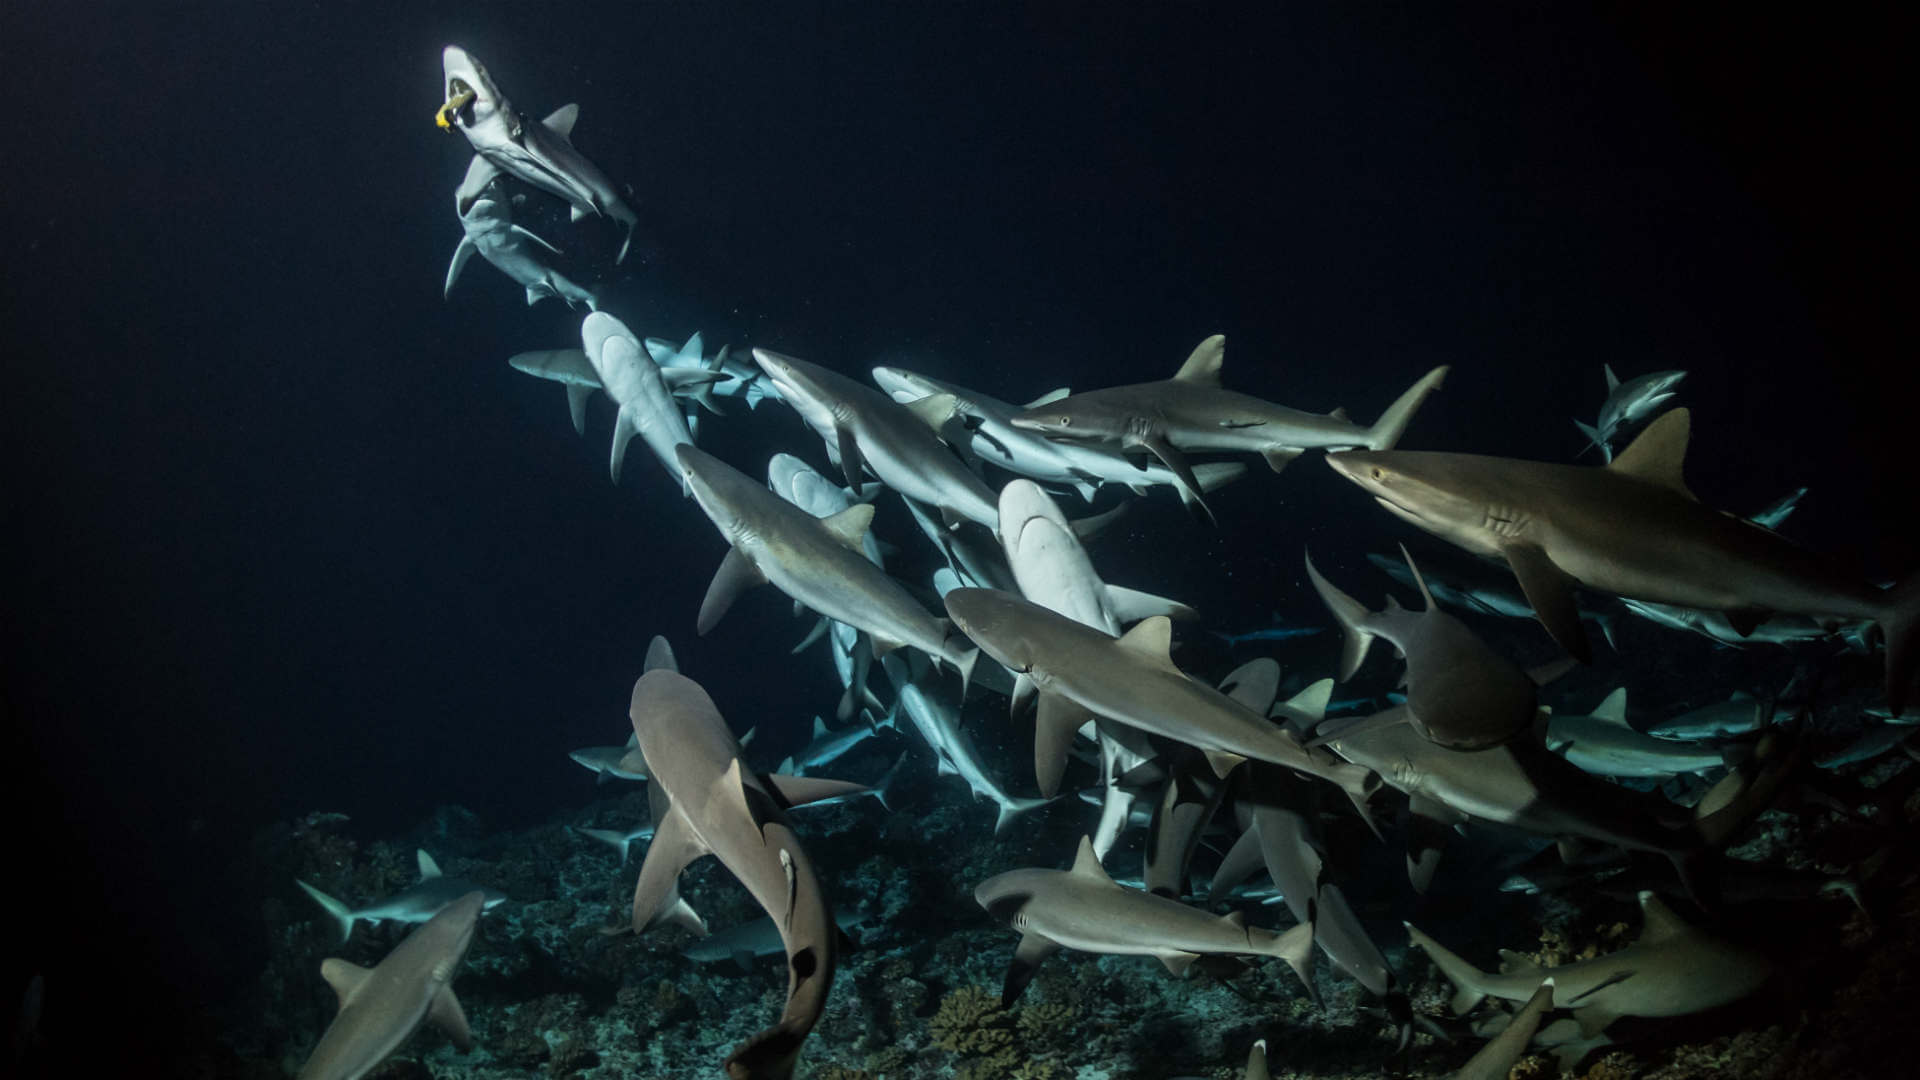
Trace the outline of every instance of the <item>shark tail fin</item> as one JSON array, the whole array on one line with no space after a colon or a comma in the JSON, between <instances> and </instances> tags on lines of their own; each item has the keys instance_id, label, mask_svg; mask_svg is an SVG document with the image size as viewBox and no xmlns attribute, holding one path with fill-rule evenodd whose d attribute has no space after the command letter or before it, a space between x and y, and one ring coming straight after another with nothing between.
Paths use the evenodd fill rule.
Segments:
<instances>
[{"instance_id":1,"label":"shark tail fin","mask_svg":"<svg viewBox=\"0 0 1920 1080\"><path fill-rule=\"evenodd\" d=\"M1920 643L1914 639L1920 632L1920 575L1914 575L1895 588L1889 600L1889 613L1878 621L1886 646L1886 704L1896 717L1902 712L1915 676L1916 663L1920 663Z\"/></svg>"},{"instance_id":2,"label":"shark tail fin","mask_svg":"<svg viewBox=\"0 0 1920 1080\"><path fill-rule=\"evenodd\" d=\"M801 1047L809 1030L807 1026L784 1019L779 1023L751 1037L731 1054L724 1065L727 1076L759 1080L789 1080L793 1075Z\"/></svg>"},{"instance_id":3,"label":"shark tail fin","mask_svg":"<svg viewBox=\"0 0 1920 1080\"><path fill-rule=\"evenodd\" d=\"M306 883L296 879L296 884L321 906L328 916L336 922L340 929L340 942L344 944L349 940L356 918L346 906L338 900Z\"/></svg>"},{"instance_id":4,"label":"shark tail fin","mask_svg":"<svg viewBox=\"0 0 1920 1080\"><path fill-rule=\"evenodd\" d=\"M1273 943L1272 954L1285 962L1299 978L1307 993L1309 1000L1318 1003L1319 997L1313 978L1314 925L1312 918L1314 913L1310 901L1309 908L1309 919L1276 936Z\"/></svg>"},{"instance_id":5,"label":"shark tail fin","mask_svg":"<svg viewBox=\"0 0 1920 1080\"><path fill-rule=\"evenodd\" d=\"M1331 584L1320 574L1307 553L1305 563L1311 583L1330 612L1335 618L1343 631L1343 643L1338 676L1339 682L1345 682L1355 674L1363 662L1374 635L1361 628L1360 623L1369 614L1364 606Z\"/></svg>"},{"instance_id":6,"label":"shark tail fin","mask_svg":"<svg viewBox=\"0 0 1920 1080\"><path fill-rule=\"evenodd\" d=\"M1413 417L1429 395L1441 386L1449 370L1449 366L1443 365L1433 369L1402 393L1368 431L1367 440L1368 448L1376 451L1393 449Z\"/></svg>"},{"instance_id":7,"label":"shark tail fin","mask_svg":"<svg viewBox=\"0 0 1920 1080\"><path fill-rule=\"evenodd\" d=\"M1575 425L1588 440L1588 445L1582 448L1579 454L1583 456L1587 451L1597 449L1605 449L1606 443L1602 434L1594 427L1577 420L1574 420Z\"/></svg>"},{"instance_id":8,"label":"shark tail fin","mask_svg":"<svg viewBox=\"0 0 1920 1080\"><path fill-rule=\"evenodd\" d=\"M962 652L954 663L960 677L960 700L964 702L974 669L980 657L980 650L976 648L968 648Z\"/></svg>"},{"instance_id":9,"label":"shark tail fin","mask_svg":"<svg viewBox=\"0 0 1920 1080\"><path fill-rule=\"evenodd\" d=\"M994 828L995 836L1001 835L1014 820L1021 815L1049 804L1053 800L1038 798L1014 798L1000 805Z\"/></svg>"},{"instance_id":10,"label":"shark tail fin","mask_svg":"<svg viewBox=\"0 0 1920 1080\"><path fill-rule=\"evenodd\" d=\"M1422 949L1457 989L1450 1006L1456 1015L1465 1014L1486 997L1483 987L1487 975L1409 923L1405 923L1406 928L1413 944Z\"/></svg>"},{"instance_id":11,"label":"shark tail fin","mask_svg":"<svg viewBox=\"0 0 1920 1080\"><path fill-rule=\"evenodd\" d=\"M893 809L889 800L892 789L899 774L907 759L907 755L902 753L888 770L873 786L871 790L874 796L884 809L891 811Z\"/></svg>"}]
</instances>

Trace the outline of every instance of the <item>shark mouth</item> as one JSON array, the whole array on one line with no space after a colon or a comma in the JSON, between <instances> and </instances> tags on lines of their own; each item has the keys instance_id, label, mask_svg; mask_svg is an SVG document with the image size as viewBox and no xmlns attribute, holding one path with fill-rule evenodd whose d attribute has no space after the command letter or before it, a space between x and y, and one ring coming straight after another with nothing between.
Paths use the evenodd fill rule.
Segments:
<instances>
[{"instance_id":1,"label":"shark mouth","mask_svg":"<svg viewBox=\"0 0 1920 1080\"><path fill-rule=\"evenodd\" d=\"M452 77L448 80L446 100L435 113L435 123L443 130L451 130L456 118L463 126L472 122L472 106L479 98L478 92L462 79L458 77Z\"/></svg>"}]
</instances>

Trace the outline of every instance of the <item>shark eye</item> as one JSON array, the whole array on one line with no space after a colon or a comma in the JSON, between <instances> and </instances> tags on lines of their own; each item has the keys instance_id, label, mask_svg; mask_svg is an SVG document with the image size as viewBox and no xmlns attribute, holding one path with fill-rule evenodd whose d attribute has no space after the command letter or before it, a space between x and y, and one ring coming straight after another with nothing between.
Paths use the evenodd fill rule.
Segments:
<instances>
[{"instance_id":1,"label":"shark eye","mask_svg":"<svg viewBox=\"0 0 1920 1080\"><path fill-rule=\"evenodd\" d=\"M1072 420L1070 416L1063 416L1058 421L1059 426L1063 428L1072 426L1071 425Z\"/></svg>"},{"instance_id":2,"label":"shark eye","mask_svg":"<svg viewBox=\"0 0 1920 1080\"><path fill-rule=\"evenodd\" d=\"M1384 470L1376 466L1371 469L1372 478L1377 481L1384 481L1385 477Z\"/></svg>"}]
</instances>

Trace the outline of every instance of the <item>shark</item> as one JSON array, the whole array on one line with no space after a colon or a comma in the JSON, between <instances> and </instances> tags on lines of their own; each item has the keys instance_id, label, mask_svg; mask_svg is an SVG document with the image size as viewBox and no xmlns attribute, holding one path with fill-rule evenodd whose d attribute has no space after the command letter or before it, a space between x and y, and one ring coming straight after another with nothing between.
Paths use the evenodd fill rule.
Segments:
<instances>
[{"instance_id":1,"label":"shark","mask_svg":"<svg viewBox=\"0 0 1920 1080\"><path fill-rule=\"evenodd\" d=\"M1422 573L1428 591L1444 604L1461 611L1496 617L1533 620L1537 614L1510 580L1500 582L1480 578L1437 573L1430 567ZM1411 587L1415 585L1414 578L1407 562L1400 558L1371 553L1366 556L1369 562L1400 584ZM1583 606L1578 609L1579 619L1597 628L1609 645L1617 648L1614 630L1617 614L1610 611L1597 611Z\"/></svg>"},{"instance_id":2,"label":"shark","mask_svg":"<svg viewBox=\"0 0 1920 1080\"><path fill-rule=\"evenodd\" d=\"M793 651L798 654L819 637L828 638L830 655L845 690L836 707L836 720L850 720L863 702L877 713L885 708L868 688L868 676L873 658L870 644L859 630L823 617ZM878 493L877 485L862 499L860 493L840 487L793 455L779 452L768 461L768 488L814 517L824 519L843 512ZM868 530L861 542L861 553L877 567L884 568L884 558L880 541Z\"/></svg>"},{"instance_id":3,"label":"shark","mask_svg":"<svg viewBox=\"0 0 1920 1080\"><path fill-rule=\"evenodd\" d=\"M571 144L571 133L579 112L576 104L565 105L537 124L531 123L505 98L482 63L457 45L447 45L443 51L444 100L434 117L441 130L459 129L476 153L501 171L567 201L575 221L590 214L607 217L625 226L626 234L615 262L625 262L638 218L609 178Z\"/></svg>"},{"instance_id":4,"label":"shark","mask_svg":"<svg viewBox=\"0 0 1920 1080\"><path fill-rule=\"evenodd\" d=\"M1483 749L1506 741L1534 724L1539 708L1534 680L1516 664L1487 645L1462 622L1439 607L1404 546L1401 551L1425 604L1420 612L1405 611L1391 595L1385 610L1374 614L1321 576L1308 553L1304 562L1311 583L1343 631L1343 648L1337 677L1344 683L1356 674L1376 636L1392 643L1406 659L1404 716L1425 737L1445 747L1464 750Z\"/></svg>"},{"instance_id":5,"label":"shark","mask_svg":"<svg viewBox=\"0 0 1920 1080\"><path fill-rule=\"evenodd\" d=\"M1726 612L1698 609L1633 599L1623 599L1622 603L1629 611L1659 625L1700 634L1721 646L1738 648L1753 644L1770 644L1786 646L1823 641L1840 641L1854 652L1869 652L1865 624L1846 624L1839 620L1821 619L1800 615L1778 615L1764 618L1754 623L1738 622Z\"/></svg>"},{"instance_id":6,"label":"shark","mask_svg":"<svg viewBox=\"0 0 1920 1080\"><path fill-rule=\"evenodd\" d=\"M1571 1008L1583 1036L1593 1037L1622 1016L1662 1018L1685 1015L1741 1000L1761 988L1772 974L1772 965L1764 956L1736 944L1712 937L1679 918L1650 891L1638 896L1643 919L1642 933L1633 944L1610 954L1546 969L1515 953L1503 953L1503 971L1495 974L1479 970L1410 923L1405 925L1414 945L1422 949L1457 989L1451 1004L1456 1014L1466 1013L1488 996L1519 1002L1529 1000L1547 977L1553 978L1553 1008Z\"/></svg>"},{"instance_id":7,"label":"shark","mask_svg":"<svg viewBox=\"0 0 1920 1080\"><path fill-rule=\"evenodd\" d=\"M1149 453L1178 477L1187 501L1212 517L1201 496L1202 487L1185 455L1190 452L1255 452L1277 473L1307 449L1339 450L1362 447L1380 451L1395 446L1418 408L1444 380L1448 367L1436 367L1408 388L1370 428L1356 425L1340 410L1323 415L1301 411L1221 388L1225 336L1216 334L1200 343L1172 379L1075 393L1012 417L1011 426L1061 441L1115 446L1124 452Z\"/></svg>"},{"instance_id":8,"label":"shark","mask_svg":"<svg viewBox=\"0 0 1920 1080\"><path fill-rule=\"evenodd\" d=\"M1603 366L1608 392L1593 427L1575 420L1576 425L1590 442L1582 451L1598 448L1607 461L1612 459L1611 444L1628 428L1650 417L1675 395L1674 388L1687 376L1684 370L1656 371L1621 382L1609 364Z\"/></svg>"},{"instance_id":9,"label":"shark","mask_svg":"<svg viewBox=\"0 0 1920 1080\"><path fill-rule=\"evenodd\" d=\"M350 938L353 926L359 922L377 924L382 922L425 923L449 904L472 892L480 892L484 899L484 910L490 911L508 899L506 895L462 879L443 876L437 863L423 848L415 852L420 878L415 884L382 900L354 909L304 881L296 880L296 884L312 898L338 926L342 944Z\"/></svg>"},{"instance_id":10,"label":"shark","mask_svg":"<svg viewBox=\"0 0 1920 1080\"><path fill-rule=\"evenodd\" d=\"M647 823L627 831L580 827L570 827L573 832L609 846L618 853L620 865L626 865L632 841L650 841L656 829L653 824Z\"/></svg>"},{"instance_id":11,"label":"shark","mask_svg":"<svg viewBox=\"0 0 1920 1080\"><path fill-rule=\"evenodd\" d=\"M561 255L558 248L513 221L509 199L490 186L477 196L468 197L463 189L456 197L464 234L453 255L443 289L443 298L448 296L472 256L477 253L523 289L529 306L544 298L555 297L569 304L596 308L599 300L593 291L575 283L552 266L547 257ZM492 164L476 156L470 168L494 172Z\"/></svg>"},{"instance_id":12,"label":"shark","mask_svg":"<svg viewBox=\"0 0 1920 1080\"><path fill-rule=\"evenodd\" d=\"M1129 460L1125 455L1100 446L1061 442L1015 427L1011 421L1025 410L1040 408L1066 396L1067 390L1055 390L1021 407L900 368L881 366L871 372L876 383L902 405L928 399L943 403L942 395L953 398L949 417L939 430L944 433L955 422L965 431L965 440L957 439L978 460L991 463L1007 471L1043 483L1069 486L1090 503L1104 484L1122 484L1140 495L1157 486L1171 486L1185 502L1192 495L1173 471L1158 463ZM1208 493L1246 474L1245 464L1229 462L1200 464L1193 469L1199 489Z\"/></svg>"},{"instance_id":13,"label":"shark","mask_svg":"<svg viewBox=\"0 0 1920 1080\"><path fill-rule=\"evenodd\" d=\"M463 1011L450 986L472 940L487 898L481 891L471 891L445 904L371 970L334 957L322 962L321 974L338 996L339 1010L298 1075L299 1080L353 1080L366 1074L406 1043L423 1023L430 1022L444 1030L462 1052L472 1049L473 1041Z\"/></svg>"},{"instance_id":14,"label":"shark","mask_svg":"<svg viewBox=\"0 0 1920 1080\"><path fill-rule=\"evenodd\" d=\"M857 504L825 520L813 517L705 452L689 445L678 448L678 462L695 499L731 547L707 592L696 624L703 635L720 621L742 590L770 582L794 600L820 614L866 632L877 656L904 645L914 646L959 671L963 689L979 656L978 650L957 639L948 621L929 614L895 581L859 553L873 514L872 504Z\"/></svg>"},{"instance_id":15,"label":"shark","mask_svg":"<svg viewBox=\"0 0 1920 1080\"><path fill-rule=\"evenodd\" d=\"M1645 733L1664 739L1695 741L1742 736L1759 730L1768 724L1774 711L1770 705L1743 691L1736 691L1728 700L1707 705L1665 720L1655 721L1646 725Z\"/></svg>"},{"instance_id":16,"label":"shark","mask_svg":"<svg viewBox=\"0 0 1920 1080\"><path fill-rule=\"evenodd\" d=\"M1768 614L1795 614L1876 622L1887 641L1885 698L1898 711L1920 658L1914 635L1920 624L1920 576L1888 590L1838 574L1813 554L1764 528L1701 504L1683 482L1682 469L1690 431L1690 412L1682 407L1661 415L1605 467L1581 467L1458 453L1359 450L1327 457L1328 464L1395 515L1473 553L1507 562L1543 625L1565 651L1586 663L1591 654L1574 605L1575 585L1626 598L1727 612L1737 629L1750 629Z\"/></svg>"},{"instance_id":17,"label":"shark","mask_svg":"<svg viewBox=\"0 0 1920 1080\"><path fill-rule=\"evenodd\" d=\"M1685 773L1698 773L1720 768L1727 763L1726 752L1716 747L1668 740L1641 733L1630 727L1626 719L1627 691L1623 686L1612 691L1589 715L1554 714L1548 721L1545 746L1590 774L1612 777L1668 778Z\"/></svg>"},{"instance_id":18,"label":"shark","mask_svg":"<svg viewBox=\"0 0 1920 1080\"><path fill-rule=\"evenodd\" d=\"M778 771L784 774L802 776L836 760L862 743L881 734L882 729L893 727L893 716L889 714L879 720L864 724L856 724L837 731L828 728L820 717L814 717L810 742L783 760Z\"/></svg>"},{"instance_id":19,"label":"shark","mask_svg":"<svg viewBox=\"0 0 1920 1080\"><path fill-rule=\"evenodd\" d=\"M696 331L680 346L668 340L649 337L644 342L646 349L663 370L681 369L714 371L719 377L710 391L715 396L743 398L751 410L767 398L777 396L755 365L733 358L729 346L723 345L713 357L706 357L702 332ZM716 411L708 401L702 401L712 411Z\"/></svg>"},{"instance_id":20,"label":"shark","mask_svg":"<svg viewBox=\"0 0 1920 1080\"><path fill-rule=\"evenodd\" d=\"M583 748L569 752L569 758L578 764L596 773L596 783L605 783L614 779L643 782L647 779L643 763L636 751L637 744L630 740L627 744L619 746L600 746Z\"/></svg>"},{"instance_id":21,"label":"shark","mask_svg":"<svg viewBox=\"0 0 1920 1080\"><path fill-rule=\"evenodd\" d=\"M651 776L648 794L657 828L636 880L631 923L636 933L664 923L682 926L705 936L705 923L679 895L677 880L685 866L704 855L714 854L776 924L786 954L789 986L779 1021L751 1037L728 1057L724 1067L733 1080L785 1080L792 1075L801 1047L823 1011L835 975L841 934L813 866L786 818L785 809L859 787L825 779L755 775L744 768L741 748L709 695L699 684L665 665L649 667L636 682L630 700L630 716Z\"/></svg>"},{"instance_id":22,"label":"shark","mask_svg":"<svg viewBox=\"0 0 1920 1080\"><path fill-rule=\"evenodd\" d=\"M1756 513L1749 516L1748 520L1767 529L1776 530L1797 508L1799 502L1809 491L1809 487L1801 486L1781 497Z\"/></svg>"},{"instance_id":23,"label":"shark","mask_svg":"<svg viewBox=\"0 0 1920 1080\"><path fill-rule=\"evenodd\" d=\"M643 352L631 331L616 317L596 310L582 324L584 352L600 376L604 389L619 408L611 446L610 471L614 483L618 484L628 443L638 433L671 474L679 472L675 450L694 444L683 413L676 406L660 368Z\"/></svg>"},{"instance_id":24,"label":"shark","mask_svg":"<svg viewBox=\"0 0 1920 1080\"><path fill-rule=\"evenodd\" d=\"M956 589L945 596L947 611L959 628L1009 670L1026 675L1039 694L1036 745L1058 744L1091 714L1145 732L1191 745L1202 752L1216 775L1225 776L1247 759L1264 760L1331 781L1361 805L1374 787L1367 768L1337 764L1312 754L1291 734L1232 698L1184 673L1170 660L1171 622L1165 615L1145 619L1118 639L1022 598L993 590Z\"/></svg>"},{"instance_id":25,"label":"shark","mask_svg":"<svg viewBox=\"0 0 1920 1080\"><path fill-rule=\"evenodd\" d=\"M785 946L778 924L768 916L701 937L682 949L680 954L696 963L707 964L730 962L742 971L751 971L756 960L785 953ZM836 908L834 915L835 921L843 937L849 934L867 918L861 911Z\"/></svg>"},{"instance_id":26,"label":"shark","mask_svg":"<svg viewBox=\"0 0 1920 1080\"><path fill-rule=\"evenodd\" d=\"M1002 1008L1012 1006L1033 977L1040 962L1060 948L1111 955L1151 956L1160 960L1171 974L1184 974L1196 959L1209 955L1251 955L1281 958L1305 981L1310 978L1312 926L1302 923L1282 933L1249 926L1238 912L1219 917L1168 898L1125 888L1111 880L1094 854L1090 838L1083 836L1070 871L1035 868L1010 870L983 881L973 890L976 901L996 920L1009 923L1022 934L1003 987Z\"/></svg>"},{"instance_id":27,"label":"shark","mask_svg":"<svg viewBox=\"0 0 1920 1080\"><path fill-rule=\"evenodd\" d=\"M861 484L866 467L888 488L938 509L949 528L961 520L971 520L992 530L998 526L993 493L934 433L952 402L933 397L902 406L881 392L821 366L756 347L751 354L781 396L822 440L842 469L850 487Z\"/></svg>"},{"instance_id":28,"label":"shark","mask_svg":"<svg viewBox=\"0 0 1920 1080\"><path fill-rule=\"evenodd\" d=\"M892 715L897 728L897 716L903 712L936 756L938 775L955 775L966 783L975 797L986 797L997 809L994 831L998 837L1020 817L1050 803L1051 799L1014 797L995 779L961 722L961 707L932 677L923 660L911 666L896 653L882 659L882 664L897 693Z\"/></svg>"},{"instance_id":29,"label":"shark","mask_svg":"<svg viewBox=\"0 0 1920 1080\"><path fill-rule=\"evenodd\" d=\"M1555 978L1548 975L1502 1030L1485 1044L1453 1075L1453 1080L1507 1080L1516 1064L1530 1051L1530 1045L1545 1013L1552 1008L1555 991Z\"/></svg>"},{"instance_id":30,"label":"shark","mask_svg":"<svg viewBox=\"0 0 1920 1080\"><path fill-rule=\"evenodd\" d=\"M509 358L509 365L516 370L534 377L561 384L566 391L570 418L577 435L585 435L586 405L593 394L603 388L601 378L583 349L566 348L523 352ZM710 370L674 367L661 369L661 377L674 397L696 397L723 376Z\"/></svg>"}]
</instances>

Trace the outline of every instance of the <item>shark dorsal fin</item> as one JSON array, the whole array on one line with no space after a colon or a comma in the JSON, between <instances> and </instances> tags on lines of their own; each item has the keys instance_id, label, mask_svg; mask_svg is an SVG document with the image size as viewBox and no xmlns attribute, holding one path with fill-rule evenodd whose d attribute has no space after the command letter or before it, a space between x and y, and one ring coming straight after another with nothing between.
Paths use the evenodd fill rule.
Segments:
<instances>
[{"instance_id":1,"label":"shark dorsal fin","mask_svg":"<svg viewBox=\"0 0 1920 1080\"><path fill-rule=\"evenodd\" d=\"M936 433L941 432L956 414L957 397L951 393L942 392L928 395L902 405L927 427Z\"/></svg>"},{"instance_id":2,"label":"shark dorsal fin","mask_svg":"<svg viewBox=\"0 0 1920 1080\"><path fill-rule=\"evenodd\" d=\"M1529 975L1543 970L1540 964L1532 958L1512 950L1503 949L1498 951L1501 959L1499 971L1503 975Z\"/></svg>"},{"instance_id":3,"label":"shark dorsal fin","mask_svg":"<svg viewBox=\"0 0 1920 1080\"><path fill-rule=\"evenodd\" d=\"M1643 930L1637 942L1645 944L1659 943L1690 933L1692 927L1679 917L1650 891L1642 891L1638 896L1644 920Z\"/></svg>"},{"instance_id":4,"label":"shark dorsal fin","mask_svg":"<svg viewBox=\"0 0 1920 1080\"><path fill-rule=\"evenodd\" d=\"M1037 397L1023 406L1024 409L1032 409L1047 405L1070 396L1072 390L1068 387L1058 387Z\"/></svg>"},{"instance_id":5,"label":"shark dorsal fin","mask_svg":"<svg viewBox=\"0 0 1920 1080\"><path fill-rule=\"evenodd\" d=\"M543 126L553 133L570 142L571 131L577 120L579 109L577 103L570 103L557 109L542 121Z\"/></svg>"},{"instance_id":6,"label":"shark dorsal fin","mask_svg":"<svg viewBox=\"0 0 1920 1080\"><path fill-rule=\"evenodd\" d=\"M689 356L697 362L704 359L704 344L702 332L696 330L688 339L680 351L684 355Z\"/></svg>"},{"instance_id":7,"label":"shark dorsal fin","mask_svg":"<svg viewBox=\"0 0 1920 1080\"><path fill-rule=\"evenodd\" d=\"M869 503L857 503L844 510L820 520L821 524L843 544L857 552L861 550L875 512L873 505Z\"/></svg>"},{"instance_id":8,"label":"shark dorsal fin","mask_svg":"<svg viewBox=\"0 0 1920 1080\"><path fill-rule=\"evenodd\" d=\"M617 768L631 775L649 775L649 769L643 753L637 744L626 750L617 763Z\"/></svg>"},{"instance_id":9,"label":"shark dorsal fin","mask_svg":"<svg viewBox=\"0 0 1920 1080\"><path fill-rule=\"evenodd\" d=\"M655 338L646 338L644 344L647 352L658 366L670 366L670 361L677 355L677 347L672 343L663 339Z\"/></svg>"},{"instance_id":10,"label":"shark dorsal fin","mask_svg":"<svg viewBox=\"0 0 1920 1080\"><path fill-rule=\"evenodd\" d=\"M643 672L662 670L678 673L679 669L675 655L668 640L663 636L656 635L650 642L645 658Z\"/></svg>"},{"instance_id":11,"label":"shark dorsal fin","mask_svg":"<svg viewBox=\"0 0 1920 1080\"><path fill-rule=\"evenodd\" d=\"M1075 876L1092 879L1112 885L1112 880L1103 867L1094 849L1090 836L1082 835L1071 872Z\"/></svg>"},{"instance_id":12,"label":"shark dorsal fin","mask_svg":"<svg viewBox=\"0 0 1920 1080\"><path fill-rule=\"evenodd\" d=\"M1247 924L1243 913L1236 910L1228 913L1222 916L1222 921L1236 928L1243 930L1246 928Z\"/></svg>"},{"instance_id":13,"label":"shark dorsal fin","mask_svg":"<svg viewBox=\"0 0 1920 1080\"><path fill-rule=\"evenodd\" d=\"M1213 386L1219 385L1224 358L1224 335L1216 334L1202 341L1193 351L1175 375L1173 380L1193 382Z\"/></svg>"},{"instance_id":14,"label":"shark dorsal fin","mask_svg":"<svg viewBox=\"0 0 1920 1080\"><path fill-rule=\"evenodd\" d=\"M1603 369L1609 394L1619 386L1620 381L1609 364L1603 364Z\"/></svg>"},{"instance_id":15,"label":"shark dorsal fin","mask_svg":"<svg viewBox=\"0 0 1920 1080\"><path fill-rule=\"evenodd\" d=\"M813 718L813 738L817 740L829 736L829 730L821 717L817 716Z\"/></svg>"},{"instance_id":16,"label":"shark dorsal fin","mask_svg":"<svg viewBox=\"0 0 1920 1080\"><path fill-rule=\"evenodd\" d=\"M1170 658L1171 636L1171 620L1165 616L1153 616L1139 622L1118 639L1118 645L1138 657L1166 670L1179 671Z\"/></svg>"},{"instance_id":17,"label":"shark dorsal fin","mask_svg":"<svg viewBox=\"0 0 1920 1080\"><path fill-rule=\"evenodd\" d=\"M1678 408L1665 413L1655 420L1605 467L1610 470L1671 488L1690 499L1695 498L1684 483L1683 468L1690 432L1690 409Z\"/></svg>"},{"instance_id":18,"label":"shark dorsal fin","mask_svg":"<svg viewBox=\"0 0 1920 1080\"><path fill-rule=\"evenodd\" d=\"M1323 721L1335 683L1331 676L1314 682L1286 701L1278 704L1268 712L1270 717L1281 716L1302 721L1308 729Z\"/></svg>"},{"instance_id":19,"label":"shark dorsal fin","mask_svg":"<svg viewBox=\"0 0 1920 1080\"><path fill-rule=\"evenodd\" d=\"M421 879L425 880L441 876L441 871L436 862L424 849L416 849L417 863Z\"/></svg>"},{"instance_id":20,"label":"shark dorsal fin","mask_svg":"<svg viewBox=\"0 0 1920 1080\"><path fill-rule=\"evenodd\" d=\"M336 992L340 1009L344 1009L358 990L373 972L369 969L338 958L329 958L321 964L321 976Z\"/></svg>"},{"instance_id":21,"label":"shark dorsal fin","mask_svg":"<svg viewBox=\"0 0 1920 1080\"><path fill-rule=\"evenodd\" d=\"M1344 407L1337 407L1326 414L1329 418L1344 421L1351 421L1350 415Z\"/></svg>"},{"instance_id":22,"label":"shark dorsal fin","mask_svg":"<svg viewBox=\"0 0 1920 1080\"><path fill-rule=\"evenodd\" d=\"M1267 1046L1265 1038L1255 1042L1250 1050L1244 1080L1271 1080L1267 1062Z\"/></svg>"},{"instance_id":23,"label":"shark dorsal fin","mask_svg":"<svg viewBox=\"0 0 1920 1080\"><path fill-rule=\"evenodd\" d=\"M1626 726L1626 711L1627 689L1623 685L1610 693L1590 714L1592 718Z\"/></svg>"},{"instance_id":24,"label":"shark dorsal fin","mask_svg":"<svg viewBox=\"0 0 1920 1080\"><path fill-rule=\"evenodd\" d=\"M737 756L732 758L726 771L716 782L717 789L709 800L709 804L729 807L755 826L756 832L759 831L760 822L750 803L744 781L744 773L741 760Z\"/></svg>"},{"instance_id":25,"label":"shark dorsal fin","mask_svg":"<svg viewBox=\"0 0 1920 1080\"><path fill-rule=\"evenodd\" d=\"M1426 610L1431 611L1437 607L1432 594L1427 586L1421 573L1404 544L1400 544L1400 549L1404 560L1423 598Z\"/></svg>"}]
</instances>

